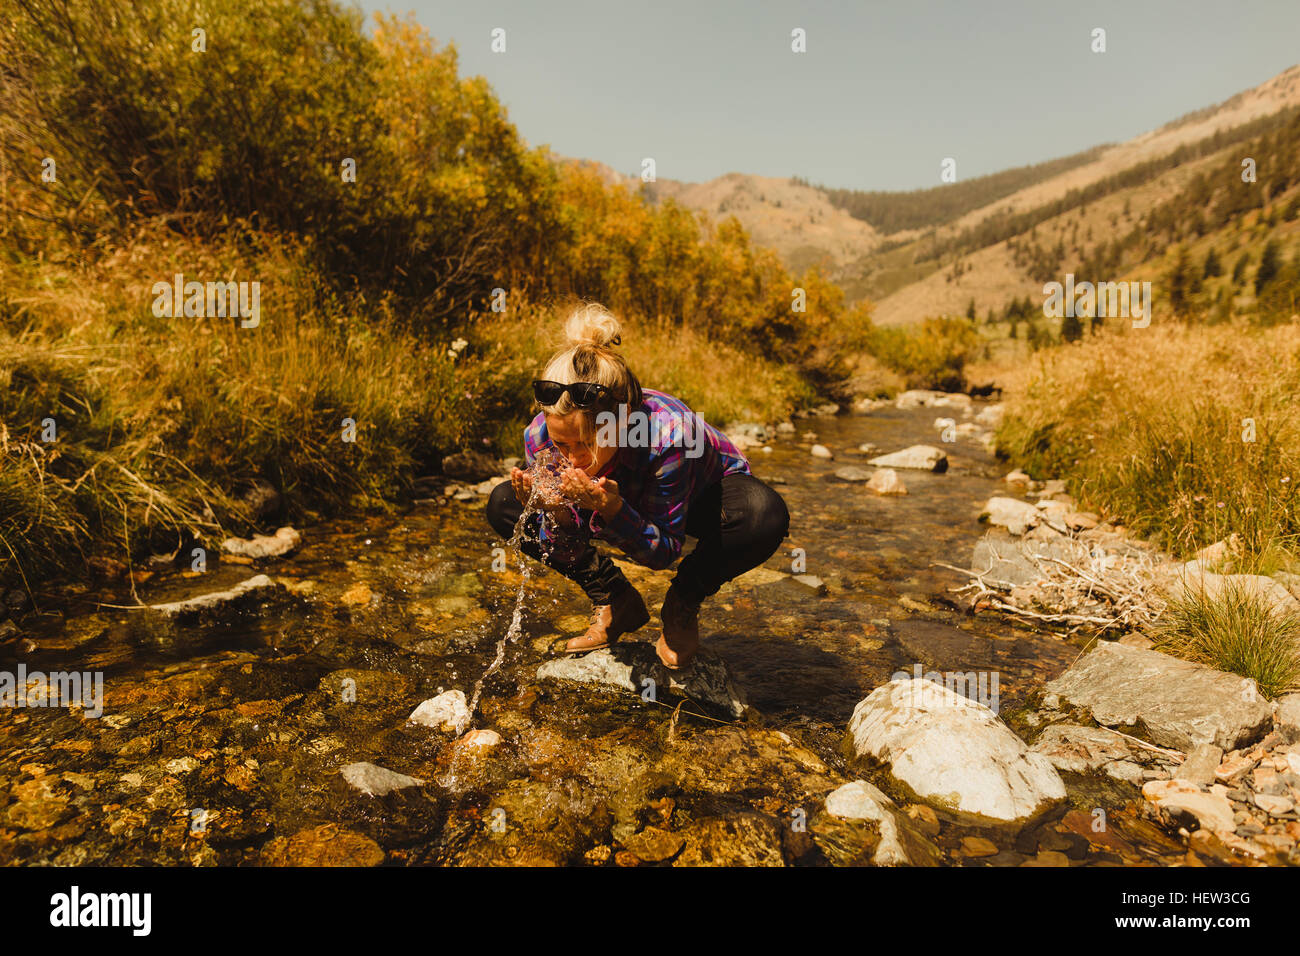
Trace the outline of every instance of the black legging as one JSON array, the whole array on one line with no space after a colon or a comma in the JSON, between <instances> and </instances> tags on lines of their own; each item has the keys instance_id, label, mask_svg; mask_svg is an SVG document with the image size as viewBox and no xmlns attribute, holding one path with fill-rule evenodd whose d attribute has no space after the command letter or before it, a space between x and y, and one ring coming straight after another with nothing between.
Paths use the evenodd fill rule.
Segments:
<instances>
[{"instance_id":1,"label":"black legging","mask_svg":"<svg viewBox=\"0 0 1300 956\"><path fill-rule=\"evenodd\" d=\"M789 512L782 498L766 484L749 474L731 474L703 490L687 508L686 533L698 540L693 550L681 559L672 586L688 601L698 604L718 591L722 584L765 562L775 552L789 531ZM522 548L525 553L575 581L596 605L608 604L631 584L610 558L600 553L590 541L571 563L562 563L559 559L543 553L536 539L536 524L542 517L536 514L533 527L524 536ZM522 510L509 481L495 487L486 507L488 521L501 538L509 540ZM590 511L579 511L584 525L590 517Z\"/></svg>"}]
</instances>

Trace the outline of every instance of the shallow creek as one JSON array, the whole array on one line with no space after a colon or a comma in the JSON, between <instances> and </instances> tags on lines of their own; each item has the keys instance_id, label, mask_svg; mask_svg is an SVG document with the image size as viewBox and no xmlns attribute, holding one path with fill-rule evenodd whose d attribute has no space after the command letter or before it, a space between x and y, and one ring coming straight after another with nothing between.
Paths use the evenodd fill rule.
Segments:
<instances>
[{"instance_id":1,"label":"shallow creek","mask_svg":"<svg viewBox=\"0 0 1300 956\"><path fill-rule=\"evenodd\" d=\"M835 451L835 461L814 459L798 434L749 453L756 475L774 481L793 515L790 537L762 571L725 587L701 612L701 630L757 713L739 724L688 702L674 718L675 701L646 701L631 693L535 678L552 639L586 629L590 610L575 585L537 565L525 579L483 519L483 501L424 503L400 517L366 517L307 527L298 553L254 568L222 562L201 575L167 572L139 585L140 599L151 604L220 589L263 571L287 587L280 599L226 621L189 625L161 622L151 612L96 607L133 601L124 589L76 593L26 629L39 648L22 659L28 670L103 672L105 714L96 720L62 709L5 708L0 717L0 862L75 864L536 864L859 863L869 856L871 835L826 818L824 795L853 778L838 748L853 706L897 671L996 672L1001 717L1030 740L1034 731L1017 719L1028 700L1078 656L1084 642L967 612L953 589L967 579L932 562L966 566L982 529L977 516L1004 471L980 445L963 439L949 445L947 473L898 472L911 494L885 498L834 477L836 468L867 462L856 446L869 441L885 452L937 439L934 409L885 409L869 415L808 419L798 425ZM1068 778L1071 805L1017 833L968 827L939 815L934 841L945 865L1012 865L1066 859L1072 865L1184 862L1185 846L1137 814L1140 794L1129 786ZM445 734L405 724L416 705L446 688L472 692L510 623L523 585L522 633L484 684L472 726L498 731L501 745L472 752ZM341 778L339 768L362 760L424 781L379 797L361 794ZM634 638L653 642L658 608L672 574L624 565L655 616ZM1101 806L1111 822L1105 834L1090 832L1091 810ZM822 579L821 591L792 580L792 568ZM906 805L887 777L872 781ZM970 836L993 842L973 855Z\"/></svg>"}]
</instances>

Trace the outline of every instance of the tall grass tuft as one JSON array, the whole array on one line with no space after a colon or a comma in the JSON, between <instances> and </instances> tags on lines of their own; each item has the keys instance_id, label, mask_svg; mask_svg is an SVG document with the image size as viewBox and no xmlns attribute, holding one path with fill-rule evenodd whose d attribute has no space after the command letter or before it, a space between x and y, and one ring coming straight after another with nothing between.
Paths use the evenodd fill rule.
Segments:
<instances>
[{"instance_id":1,"label":"tall grass tuft","mask_svg":"<svg viewBox=\"0 0 1300 956\"><path fill-rule=\"evenodd\" d=\"M1155 646L1159 650L1253 680L1262 696L1272 698L1300 687L1300 615L1274 610L1255 593L1228 578L1213 596L1201 588L1190 588L1172 602L1154 629Z\"/></svg>"}]
</instances>

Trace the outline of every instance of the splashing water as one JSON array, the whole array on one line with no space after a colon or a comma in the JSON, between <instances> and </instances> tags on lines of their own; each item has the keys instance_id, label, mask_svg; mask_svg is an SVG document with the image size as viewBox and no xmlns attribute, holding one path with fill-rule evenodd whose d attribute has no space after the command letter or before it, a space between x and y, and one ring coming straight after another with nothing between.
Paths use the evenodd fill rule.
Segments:
<instances>
[{"instance_id":1,"label":"splashing water","mask_svg":"<svg viewBox=\"0 0 1300 956\"><path fill-rule=\"evenodd\" d=\"M535 539L547 554L554 553L555 544L556 518L545 506L567 501L560 492L561 470L569 464L566 458L551 449L543 448L538 453L528 471L531 477L529 498L522 511L507 547L513 550L521 576L509 627L497 644L494 659L477 681L468 705L471 723L486 679L498 669L503 662L507 643L514 643L522 631L522 618L525 594L531 575L530 565L522 546L531 527L531 517L540 513L549 537L543 540L539 534Z\"/></svg>"}]
</instances>

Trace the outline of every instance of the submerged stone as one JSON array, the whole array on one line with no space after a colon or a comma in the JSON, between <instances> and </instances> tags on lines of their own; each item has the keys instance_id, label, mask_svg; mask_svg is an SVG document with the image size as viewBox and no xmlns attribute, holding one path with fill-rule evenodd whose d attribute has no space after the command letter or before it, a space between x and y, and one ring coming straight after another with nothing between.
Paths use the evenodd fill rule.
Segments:
<instances>
[{"instance_id":1,"label":"submerged stone","mask_svg":"<svg viewBox=\"0 0 1300 956\"><path fill-rule=\"evenodd\" d=\"M169 618L183 618L217 614L228 611L241 610L256 604L259 600L285 590L266 575L256 575L226 590L206 593L179 601L151 606L151 610Z\"/></svg>"},{"instance_id":2,"label":"submerged stone","mask_svg":"<svg viewBox=\"0 0 1300 956\"><path fill-rule=\"evenodd\" d=\"M345 766L339 771L347 783L364 794L371 796L382 796L399 789L423 785L424 780L388 770L368 762L356 762Z\"/></svg>"},{"instance_id":3,"label":"submerged stone","mask_svg":"<svg viewBox=\"0 0 1300 956\"><path fill-rule=\"evenodd\" d=\"M827 796L825 802L826 811L833 816L845 819L871 820L879 827L880 838L871 858L876 866L916 865L936 865L941 857L940 851L918 832L912 832L912 824L901 815L896 805L890 798L867 781L858 780L843 785Z\"/></svg>"},{"instance_id":4,"label":"submerged stone","mask_svg":"<svg viewBox=\"0 0 1300 956\"><path fill-rule=\"evenodd\" d=\"M407 721L443 732L451 732L459 735L468 727L471 718L465 693L457 688L442 693L421 703L411 714Z\"/></svg>"}]
</instances>

